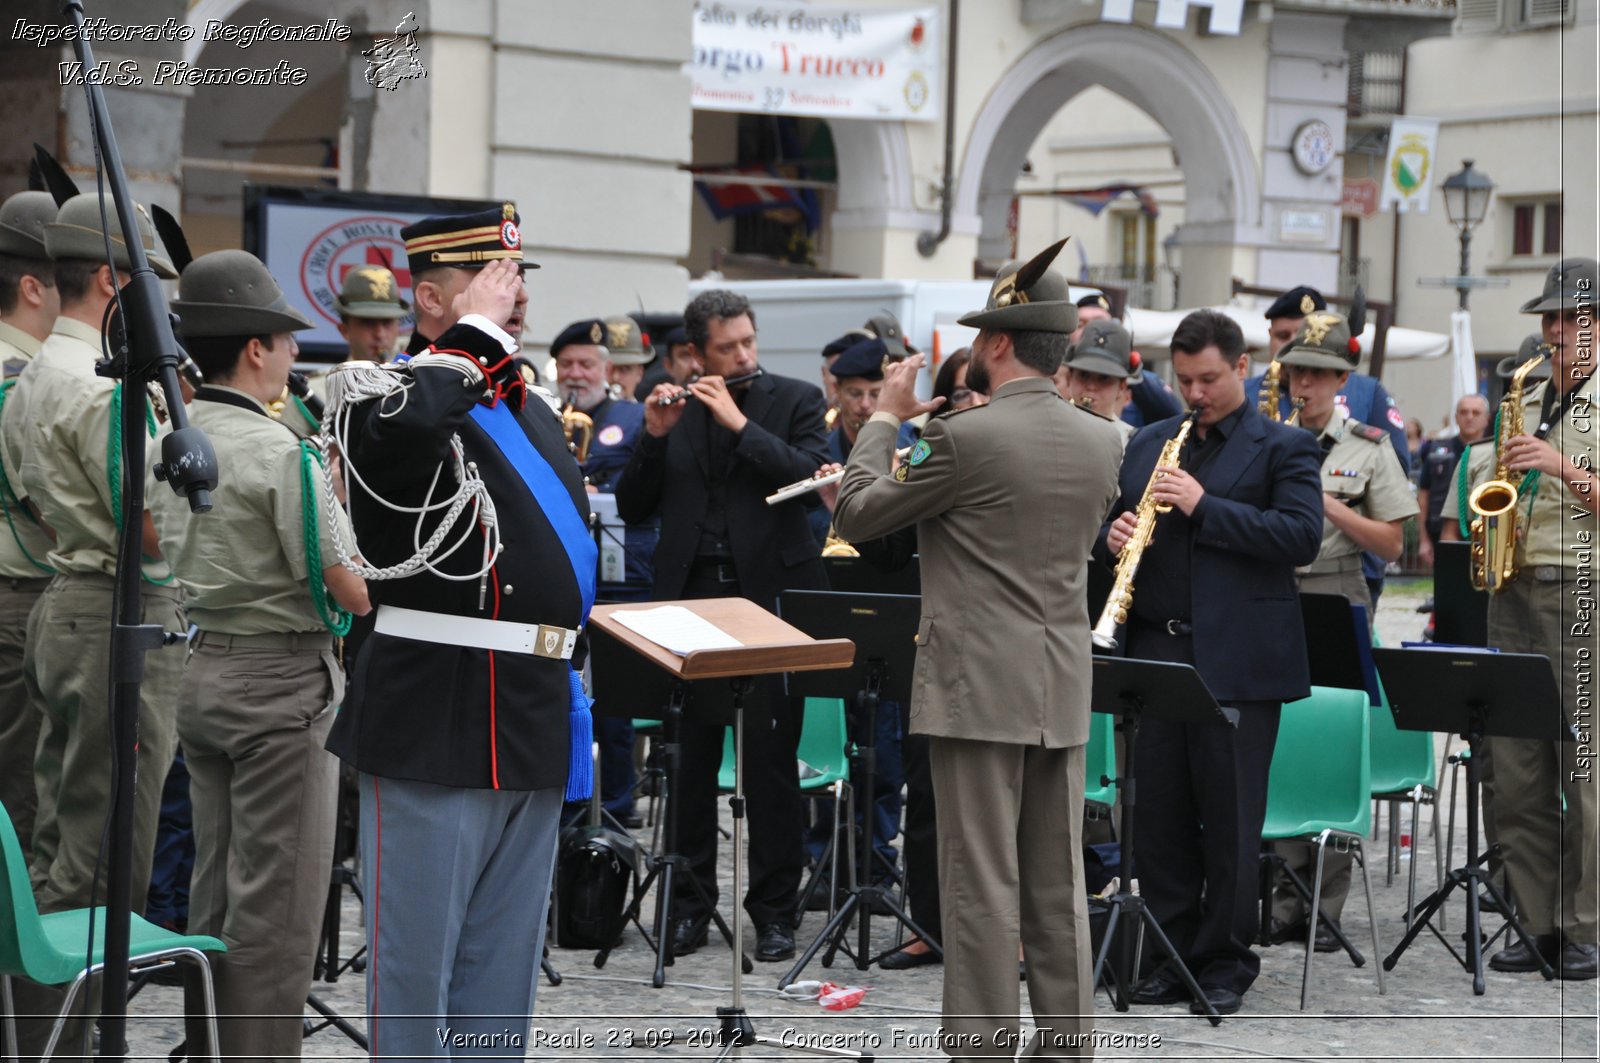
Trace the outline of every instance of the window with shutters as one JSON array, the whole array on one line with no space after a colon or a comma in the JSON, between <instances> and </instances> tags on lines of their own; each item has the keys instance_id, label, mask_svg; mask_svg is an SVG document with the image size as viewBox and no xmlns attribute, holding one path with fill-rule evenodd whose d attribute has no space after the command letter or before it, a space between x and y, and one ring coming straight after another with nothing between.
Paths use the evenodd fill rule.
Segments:
<instances>
[{"instance_id":1,"label":"window with shutters","mask_svg":"<svg viewBox=\"0 0 1600 1063\"><path fill-rule=\"evenodd\" d=\"M1558 256L1562 249L1562 231L1563 213L1561 200L1555 196L1543 199L1515 201L1508 204L1511 223L1509 249L1511 256Z\"/></svg>"},{"instance_id":2,"label":"window with shutters","mask_svg":"<svg viewBox=\"0 0 1600 1063\"><path fill-rule=\"evenodd\" d=\"M1501 29L1504 18L1504 7L1506 0L1458 0L1455 30L1458 34L1485 33L1497 32ZM1510 0L1515 3L1527 3L1533 0Z\"/></svg>"},{"instance_id":3,"label":"window with shutters","mask_svg":"<svg viewBox=\"0 0 1600 1063\"><path fill-rule=\"evenodd\" d=\"M1574 6L1571 0L1517 0L1520 6L1519 19L1521 25L1532 28L1537 27L1564 25L1570 21Z\"/></svg>"}]
</instances>

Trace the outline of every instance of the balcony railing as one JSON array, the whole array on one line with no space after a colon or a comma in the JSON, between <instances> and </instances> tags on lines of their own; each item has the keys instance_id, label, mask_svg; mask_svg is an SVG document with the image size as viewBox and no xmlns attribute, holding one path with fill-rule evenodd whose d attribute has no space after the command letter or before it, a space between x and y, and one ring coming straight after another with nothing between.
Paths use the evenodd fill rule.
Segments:
<instances>
[{"instance_id":1,"label":"balcony railing","mask_svg":"<svg viewBox=\"0 0 1600 1063\"><path fill-rule=\"evenodd\" d=\"M1347 99L1347 112L1352 119L1368 116L1399 114L1403 99L1404 73L1404 52L1400 50L1353 52L1349 57Z\"/></svg>"}]
</instances>

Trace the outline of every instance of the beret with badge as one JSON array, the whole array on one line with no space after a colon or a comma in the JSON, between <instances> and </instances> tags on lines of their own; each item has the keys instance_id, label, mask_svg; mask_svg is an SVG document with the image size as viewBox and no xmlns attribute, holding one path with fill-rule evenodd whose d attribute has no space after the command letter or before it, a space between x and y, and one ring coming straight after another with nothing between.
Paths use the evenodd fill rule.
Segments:
<instances>
[{"instance_id":1,"label":"beret with badge","mask_svg":"<svg viewBox=\"0 0 1600 1063\"><path fill-rule=\"evenodd\" d=\"M603 344L609 352L611 363L618 365L645 365L654 358L654 351L647 336L633 318L627 315L613 315L602 319L605 335Z\"/></svg>"},{"instance_id":2,"label":"beret with badge","mask_svg":"<svg viewBox=\"0 0 1600 1063\"><path fill-rule=\"evenodd\" d=\"M185 338L249 336L299 331L315 327L311 321L288 302L266 266L251 253L240 250L222 250L197 257L183 269L178 294L170 306L180 319L180 331Z\"/></svg>"},{"instance_id":3,"label":"beret with badge","mask_svg":"<svg viewBox=\"0 0 1600 1063\"><path fill-rule=\"evenodd\" d=\"M1561 260L1548 271L1541 295L1521 306L1520 313L1541 313L1576 309L1581 304L1592 311L1595 305L1598 264L1594 258L1574 257Z\"/></svg>"},{"instance_id":4,"label":"beret with badge","mask_svg":"<svg viewBox=\"0 0 1600 1063\"><path fill-rule=\"evenodd\" d=\"M115 206L108 195L103 202L99 195L84 193L72 197L61 204L54 221L45 225L44 238L47 251L51 259L82 259L101 261L105 259L106 235L102 223L102 217L109 224L113 261L118 269L131 272L132 267ZM135 204L135 214L142 244L152 270L159 279L175 280L179 275L172 263L158 248L154 226L148 213L142 205Z\"/></svg>"},{"instance_id":5,"label":"beret with badge","mask_svg":"<svg viewBox=\"0 0 1600 1063\"><path fill-rule=\"evenodd\" d=\"M881 338L861 340L843 352L828 370L838 380L856 378L871 381L881 381L884 377L884 365L891 357L888 345Z\"/></svg>"},{"instance_id":6,"label":"beret with badge","mask_svg":"<svg viewBox=\"0 0 1600 1063\"><path fill-rule=\"evenodd\" d=\"M842 353L863 340L875 338L875 334L864 328L852 329L825 345L821 351L821 357L826 359Z\"/></svg>"},{"instance_id":7,"label":"beret with badge","mask_svg":"<svg viewBox=\"0 0 1600 1063\"><path fill-rule=\"evenodd\" d=\"M449 267L478 270L492 261L509 260L517 262L522 270L539 268L538 264L523 259L519 216L513 204L507 201L501 208L463 215L431 216L401 228L400 234L404 242L410 271L414 274L432 269Z\"/></svg>"},{"instance_id":8,"label":"beret with badge","mask_svg":"<svg viewBox=\"0 0 1600 1063\"><path fill-rule=\"evenodd\" d=\"M338 311L344 316L369 319L396 320L406 317L411 305L400 296L398 282L391 271L381 266L364 265L353 268L347 273L335 302Z\"/></svg>"},{"instance_id":9,"label":"beret with badge","mask_svg":"<svg viewBox=\"0 0 1600 1063\"><path fill-rule=\"evenodd\" d=\"M1062 274L1048 268L1070 238L1062 238L1026 262L1012 260L1001 267L994 282L985 308L963 315L958 323L975 328L1052 332L1070 334L1077 326L1077 308L1071 299L1067 281Z\"/></svg>"},{"instance_id":10,"label":"beret with badge","mask_svg":"<svg viewBox=\"0 0 1600 1063\"><path fill-rule=\"evenodd\" d=\"M1070 348L1065 363L1066 368L1118 378L1130 377L1136 363L1133 357L1131 336L1121 324L1111 318L1092 321L1084 326L1077 343Z\"/></svg>"},{"instance_id":11,"label":"beret with badge","mask_svg":"<svg viewBox=\"0 0 1600 1063\"><path fill-rule=\"evenodd\" d=\"M606 347L606 323L598 318L585 318L574 322L565 327L551 342L548 354L554 359L564 347L580 345Z\"/></svg>"},{"instance_id":12,"label":"beret with badge","mask_svg":"<svg viewBox=\"0 0 1600 1063\"><path fill-rule=\"evenodd\" d=\"M1078 309L1097 308L1106 312L1111 313L1111 305L1108 299L1102 294L1097 293L1081 297L1075 304Z\"/></svg>"},{"instance_id":13,"label":"beret with badge","mask_svg":"<svg viewBox=\"0 0 1600 1063\"><path fill-rule=\"evenodd\" d=\"M1342 315L1326 311L1312 311L1306 315L1292 340L1279 352L1277 359L1282 365L1329 369L1342 372L1355 371L1361 358L1359 341L1352 337L1350 326Z\"/></svg>"},{"instance_id":14,"label":"beret with badge","mask_svg":"<svg viewBox=\"0 0 1600 1063\"><path fill-rule=\"evenodd\" d=\"M23 191L10 196L0 206L0 253L27 258L44 259L49 257L44 238L45 227L56 219L58 212L54 198L46 191Z\"/></svg>"},{"instance_id":15,"label":"beret with badge","mask_svg":"<svg viewBox=\"0 0 1600 1063\"><path fill-rule=\"evenodd\" d=\"M1327 310L1327 304L1322 294L1315 289L1307 286L1298 286L1282 294L1269 306L1264 315L1267 320L1303 317L1313 312Z\"/></svg>"}]
</instances>

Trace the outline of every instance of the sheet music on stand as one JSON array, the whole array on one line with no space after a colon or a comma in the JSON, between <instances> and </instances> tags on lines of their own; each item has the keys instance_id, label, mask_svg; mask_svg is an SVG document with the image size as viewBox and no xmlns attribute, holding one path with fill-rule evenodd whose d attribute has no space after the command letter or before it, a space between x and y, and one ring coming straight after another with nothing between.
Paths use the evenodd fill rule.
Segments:
<instances>
[{"instance_id":1,"label":"sheet music on stand","mask_svg":"<svg viewBox=\"0 0 1600 1063\"><path fill-rule=\"evenodd\" d=\"M739 640L691 610L678 606L667 605L652 608L620 610L612 614L616 621L639 635L679 656L702 650L734 648L743 645Z\"/></svg>"}]
</instances>

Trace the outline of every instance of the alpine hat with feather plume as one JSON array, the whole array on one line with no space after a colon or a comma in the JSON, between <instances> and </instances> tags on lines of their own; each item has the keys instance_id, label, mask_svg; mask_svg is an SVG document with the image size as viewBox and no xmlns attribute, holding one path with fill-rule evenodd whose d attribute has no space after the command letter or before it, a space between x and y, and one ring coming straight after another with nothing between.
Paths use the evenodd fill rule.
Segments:
<instances>
[{"instance_id":1,"label":"alpine hat with feather plume","mask_svg":"<svg viewBox=\"0 0 1600 1063\"><path fill-rule=\"evenodd\" d=\"M1067 280L1062 274L1049 268L1069 238L1063 238L1026 262L1009 261L998 271L985 308L962 316L958 323L976 328L1037 331L1071 334L1077 326L1077 309L1070 297Z\"/></svg>"}]
</instances>

